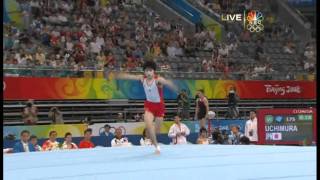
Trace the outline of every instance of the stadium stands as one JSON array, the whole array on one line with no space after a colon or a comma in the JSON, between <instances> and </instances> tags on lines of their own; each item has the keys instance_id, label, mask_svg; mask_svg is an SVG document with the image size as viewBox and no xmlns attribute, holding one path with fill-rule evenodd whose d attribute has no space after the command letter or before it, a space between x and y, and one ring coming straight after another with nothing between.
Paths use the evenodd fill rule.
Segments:
<instances>
[{"instance_id":1,"label":"stadium stands","mask_svg":"<svg viewBox=\"0 0 320 180\"><path fill-rule=\"evenodd\" d=\"M314 68L305 67L306 62L314 67L315 61L314 44L311 43L313 54L307 62L304 57L303 46L308 43L290 40L291 36L297 37L289 26L284 26L277 19L273 19L270 39L267 31L261 36L250 36L248 42L242 40L243 30L234 31L237 40L227 39L223 42L218 42L212 36L213 48L204 39L211 37L210 33L204 30L191 36L184 34L181 25L166 21L146 6L138 4L119 2L106 7L96 6L92 7L88 6L81 7L75 3L67 5L62 1L49 1L48 4L40 4L39 13L32 14L39 11L31 11L32 16L25 22L28 27L19 31L14 23L4 25L4 64L6 76L56 76L73 77L84 76L77 71L91 70L95 71L104 69L134 71L140 71L142 62L146 59L154 58L159 60L159 65L166 63L166 68L161 68L170 77L166 71L179 71L183 68L208 60L208 68L200 65L189 69L200 79L242 79L246 80L255 79L267 80L272 79L284 80L288 79L296 79L301 76L307 77L315 72ZM284 45L289 39L293 45L294 53L284 53ZM203 5L200 1L189 1L194 5L202 10L208 7ZM269 64L270 69L256 72L255 67L266 66L265 62ZM218 58L219 50L226 50L223 45L227 47L227 56ZM108 55L114 58L114 62L108 60L104 61L103 57ZM257 48L259 42L262 49L261 55L257 56ZM222 73L227 66L230 75L226 77ZM236 28L229 27L227 32L232 33ZM20 6L29 6L28 2L21 2ZM256 2L251 6L258 7L263 6ZM239 64L251 67L239 69ZM174 72L174 77L181 77L179 72ZM296 76L292 78L287 75L293 72ZM264 6L267 13L270 12L270 7ZM238 7L242 6L230 5L225 11L234 6ZM95 10L96 14L90 15L91 10ZM185 78L189 78L189 75L181 75ZM56 69L60 73L53 73ZM119 24L120 20L126 23ZM236 46L233 49L230 43ZM97 57L100 52L102 57ZM49 6L54 8L48 10ZM84 54L80 55L82 49ZM59 15L60 10L64 11ZM250 71L249 75L245 74ZM278 29L280 33L276 33Z\"/></svg>"}]
</instances>

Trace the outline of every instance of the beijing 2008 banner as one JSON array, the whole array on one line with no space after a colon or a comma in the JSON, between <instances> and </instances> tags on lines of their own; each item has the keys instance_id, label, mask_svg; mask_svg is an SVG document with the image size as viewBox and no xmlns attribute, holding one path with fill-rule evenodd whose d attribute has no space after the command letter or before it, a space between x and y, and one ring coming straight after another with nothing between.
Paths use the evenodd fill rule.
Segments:
<instances>
[{"instance_id":1,"label":"beijing 2008 banner","mask_svg":"<svg viewBox=\"0 0 320 180\"><path fill-rule=\"evenodd\" d=\"M25 77L4 77L3 86L3 95L5 100L20 100L33 99L37 100L68 99L144 99L145 95L141 84L139 81L127 80L120 80L97 78L47 78ZM180 79L178 80L173 80L174 82L180 90L185 89L192 99L195 95L197 90L202 89L204 90L206 96L210 99L225 99L231 86L235 87L240 98L243 99L280 99L285 98L308 99L316 99L316 86L315 81L244 81L222 80L186 80ZM164 99L176 99L178 92L175 92L165 87L164 90Z\"/></svg>"},{"instance_id":2,"label":"beijing 2008 banner","mask_svg":"<svg viewBox=\"0 0 320 180\"><path fill-rule=\"evenodd\" d=\"M10 135L15 137L16 139L20 139L20 134L23 130L27 130L38 137L40 139L49 137L49 132L53 130L57 131L57 137L60 138L64 137L65 133L69 132L72 133L73 138L74 137L82 137L83 135L84 130L87 129L88 126L84 124L65 124L61 125L44 125L24 126L4 126L3 129L3 139L4 139Z\"/></svg>"}]
</instances>

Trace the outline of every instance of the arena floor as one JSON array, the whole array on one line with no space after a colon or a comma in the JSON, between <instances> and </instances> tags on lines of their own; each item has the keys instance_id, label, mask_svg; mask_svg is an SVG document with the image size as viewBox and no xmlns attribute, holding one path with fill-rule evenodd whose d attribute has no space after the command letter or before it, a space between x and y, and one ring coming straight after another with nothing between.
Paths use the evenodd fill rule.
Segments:
<instances>
[{"instance_id":1,"label":"arena floor","mask_svg":"<svg viewBox=\"0 0 320 180\"><path fill-rule=\"evenodd\" d=\"M153 154L153 147L144 147L138 146L123 148L101 148L66 151L8 154L4 155L4 180L45 180L53 179L66 180L104 180L108 179L117 180L190 180L212 179L233 180L265 180L269 179L316 180L316 147L271 146L241 145L237 146L229 145L186 145L176 146L162 145L162 155L157 155Z\"/></svg>"}]
</instances>

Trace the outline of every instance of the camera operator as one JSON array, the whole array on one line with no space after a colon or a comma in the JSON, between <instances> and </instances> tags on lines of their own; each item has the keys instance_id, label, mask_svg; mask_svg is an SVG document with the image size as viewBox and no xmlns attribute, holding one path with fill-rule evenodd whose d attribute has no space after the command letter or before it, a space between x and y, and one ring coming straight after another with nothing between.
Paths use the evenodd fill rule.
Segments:
<instances>
[{"instance_id":1,"label":"camera operator","mask_svg":"<svg viewBox=\"0 0 320 180\"><path fill-rule=\"evenodd\" d=\"M32 100L28 100L26 104L26 108L25 106L22 113L23 122L27 125L33 125L37 123L38 119L38 110L36 106L34 105L34 101Z\"/></svg>"},{"instance_id":2,"label":"camera operator","mask_svg":"<svg viewBox=\"0 0 320 180\"><path fill-rule=\"evenodd\" d=\"M227 97L228 101L228 110L227 117L232 118L237 118L239 116L239 112L237 104L240 99L239 98L234 87L231 87L230 89Z\"/></svg>"},{"instance_id":3,"label":"camera operator","mask_svg":"<svg viewBox=\"0 0 320 180\"><path fill-rule=\"evenodd\" d=\"M188 119L189 121L190 115L190 111L189 113L190 106L190 102L189 98L185 89L183 89L180 93L177 98L178 106L178 110L177 114L181 114L182 121L183 120Z\"/></svg>"},{"instance_id":4,"label":"camera operator","mask_svg":"<svg viewBox=\"0 0 320 180\"><path fill-rule=\"evenodd\" d=\"M48 115L48 117L52 119L52 124L64 124L63 116L62 112L57 108L59 107L52 107L49 112Z\"/></svg>"}]
</instances>

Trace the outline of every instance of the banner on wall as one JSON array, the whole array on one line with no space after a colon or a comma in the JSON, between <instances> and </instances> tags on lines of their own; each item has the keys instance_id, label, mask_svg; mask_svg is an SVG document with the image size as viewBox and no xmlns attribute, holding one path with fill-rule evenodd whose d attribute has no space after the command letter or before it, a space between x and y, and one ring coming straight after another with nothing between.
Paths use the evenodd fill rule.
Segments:
<instances>
[{"instance_id":1,"label":"banner on wall","mask_svg":"<svg viewBox=\"0 0 320 180\"><path fill-rule=\"evenodd\" d=\"M4 77L3 86L3 95L5 100L23 100L32 99L39 100L62 99L145 99L144 91L141 82L132 80L120 80L97 78L47 78L25 77ZM240 98L243 99L281 99L285 98L308 99L316 99L316 85L314 81L243 81L221 80L173 80L174 84L176 84L178 88L187 90L190 98L194 97L197 90L202 89L204 90L206 96L210 99L225 99L231 86L235 87ZM164 86L164 99L176 99L178 93Z\"/></svg>"},{"instance_id":2,"label":"banner on wall","mask_svg":"<svg viewBox=\"0 0 320 180\"><path fill-rule=\"evenodd\" d=\"M259 144L296 144L300 145L305 144L310 144L317 141L316 116L316 108L310 108L308 109L261 109L257 111L258 119L258 125L259 139Z\"/></svg>"},{"instance_id":3,"label":"banner on wall","mask_svg":"<svg viewBox=\"0 0 320 180\"><path fill-rule=\"evenodd\" d=\"M120 128L122 131L124 135L142 135L142 133L145 127L145 123L143 122L132 122L130 123L99 123L88 126L93 130L93 136L99 136L101 132L102 134L104 131L104 124L105 126L107 124L111 126L110 132L114 133L114 132L116 128ZM244 133L245 124L246 120L211 120L211 127L216 128L218 127L221 130L225 130L229 133L231 130L231 126L235 125L240 127L240 132ZM199 133L200 128L199 123L198 121L181 121L190 129L190 133ZM161 134L166 134L168 133L170 128L173 124L175 122L171 121L166 121L162 123L161 130Z\"/></svg>"},{"instance_id":4,"label":"banner on wall","mask_svg":"<svg viewBox=\"0 0 320 180\"><path fill-rule=\"evenodd\" d=\"M67 124L65 125L46 125L26 126L4 126L3 129L3 139L5 139L11 136L15 136L15 139L20 139L20 133L24 130L28 130L31 134L32 135L36 135L39 139L44 138L48 138L49 136L49 132L53 130L57 131L57 137L59 138L63 138L65 134L65 133L69 132L71 133L73 137L83 137L84 130L87 129L87 125L83 124Z\"/></svg>"},{"instance_id":5,"label":"banner on wall","mask_svg":"<svg viewBox=\"0 0 320 180\"><path fill-rule=\"evenodd\" d=\"M93 130L92 136L99 136L104 130L104 126L106 123L97 123L89 126L85 124L76 124L54 125L48 125L26 126L4 126L3 131L3 140L13 136L17 139L20 139L20 133L24 130L28 130L32 135L36 135L40 139L45 138L45 139L49 137L49 132L53 130L57 131L58 138L63 138L66 132L71 132L73 137L83 137L83 133L85 129L90 128ZM121 128L124 135L141 135L145 127L145 122L132 122L130 123L108 123L111 127L110 131L114 133L115 128ZM236 125L240 127L240 132L244 133L245 120L211 120L211 127L216 128L217 126L221 130L226 130L229 134L231 126ZM199 133L200 126L198 121L181 121L190 129L190 133ZM173 125L174 121L166 121L162 123L161 130L161 134L167 134L171 126Z\"/></svg>"},{"instance_id":6,"label":"banner on wall","mask_svg":"<svg viewBox=\"0 0 320 180\"><path fill-rule=\"evenodd\" d=\"M211 124L213 128L219 128L220 130L224 130L229 134L231 130L232 125L233 126L237 126L241 128L238 130L242 133L246 132L245 131L245 128L246 120L211 120Z\"/></svg>"},{"instance_id":7,"label":"banner on wall","mask_svg":"<svg viewBox=\"0 0 320 180\"><path fill-rule=\"evenodd\" d=\"M88 126L93 130L93 136L99 136L101 132L102 134L104 131L104 125L107 124L111 126L110 132L114 133L114 132L116 128L120 128L122 131L124 135L142 135L142 133L145 127L145 123L143 122L133 122L129 123L99 123ZM199 132L198 123L193 121L182 121L183 123L187 125L190 130L191 133L195 132ZM170 128L174 122L172 121L166 121L162 123L161 130L161 134L165 134L168 133Z\"/></svg>"}]
</instances>

